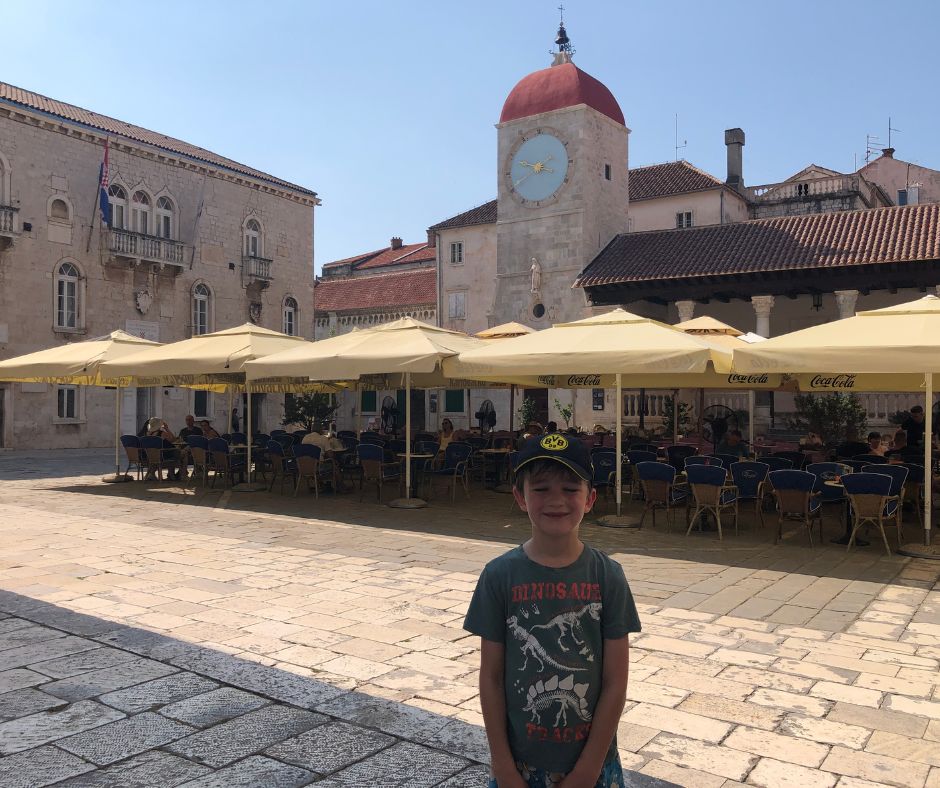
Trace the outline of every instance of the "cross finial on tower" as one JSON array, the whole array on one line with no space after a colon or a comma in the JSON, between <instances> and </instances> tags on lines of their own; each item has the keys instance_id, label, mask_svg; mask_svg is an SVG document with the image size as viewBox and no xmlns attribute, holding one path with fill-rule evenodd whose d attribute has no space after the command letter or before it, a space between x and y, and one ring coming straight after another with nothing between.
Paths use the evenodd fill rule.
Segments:
<instances>
[{"instance_id":1,"label":"cross finial on tower","mask_svg":"<svg viewBox=\"0 0 940 788\"><path fill-rule=\"evenodd\" d=\"M563 14L564 10L564 6L560 5L558 9L560 13L560 19L559 26L555 41L558 48L556 52L551 52L554 56L553 65L557 65L570 62L572 57L575 53L565 28Z\"/></svg>"}]
</instances>

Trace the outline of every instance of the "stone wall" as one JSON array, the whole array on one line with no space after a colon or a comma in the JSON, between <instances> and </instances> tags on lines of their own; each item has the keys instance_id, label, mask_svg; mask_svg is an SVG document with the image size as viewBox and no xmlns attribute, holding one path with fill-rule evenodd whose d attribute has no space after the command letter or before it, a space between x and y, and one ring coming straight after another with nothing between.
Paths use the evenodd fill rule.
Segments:
<instances>
[{"instance_id":1,"label":"stone wall","mask_svg":"<svg viewBox=\"0 0 940 788\"><path fill-rule=\"evenodd\" d=\"M299 306L297 333L312 337L313 208L317 198L142 145L111 138L111 183L121 184L130 196L139 189L146 191L154 207L158 196L168 196L174 205L173 236L183 244L181 264L171 266L117 259L110 253L107 227L103 231L96 207L98 176L104 149L104 136L63 123L46 123L28 113L0 114L0 151L9 167L11 203L18 208L14 243L0 253L0 357L7 358L59 344L98 337L119 328L166 343L189 337L192 332L192 295L195 285L205 283L211 294L209 330L217 330L248 322L250 303L260 304L259 325L282 331L284 298L293 297ZM0 384L4 388L2 446L60 448L110 445L114 437L114 392L92 389L78 392L84 411L68 423L57 423L55 386ZM55 273L64 261L79 270L79 328L69 331L55 329ZM153 413L124 412L122 432L152 415L161 415L177 430L194 405L191 391L155 390ZM270 285L249 284L243 273L243 226L249 218L257 219L263 230L262 257L271 259ZM210 410L221 425L227 422L227 397L215 395ZM59 198L69 207L68 219L50 217L50 205ZM261 424L271 427L280 416L279 397L276 407L265 407ZM125 406L135 408L138 398L125 395Z\"/></svg>"}]
</instances>

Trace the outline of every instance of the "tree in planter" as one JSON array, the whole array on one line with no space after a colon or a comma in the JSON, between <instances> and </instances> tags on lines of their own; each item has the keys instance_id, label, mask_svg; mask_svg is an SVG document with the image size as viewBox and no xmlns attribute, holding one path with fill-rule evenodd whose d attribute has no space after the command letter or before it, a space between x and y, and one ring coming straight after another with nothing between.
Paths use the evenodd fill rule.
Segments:
<instances>
[{"instance_id":1,"label":"tree in planter","mask_svg":"<svg viewBox=\"0 0 940 788\"><path fill-rule=\"evenodd\" d=\"M283 425L301 424L307 431L320 430L328 426L339 406L333 402L332 395L323 393L288 395L285 399Z\"/></svg>"},{"instance_id":2,"label":"tree in planter","mask_svg":"<svg viewBox=\"0 0 940 788\"><path fill-rule=\"evenodd\" d=\"M570 426L570 422L573 415L573 406L569 403L563 405L556 397L554 403L555 408L563 419L565 423L565 427L567 430Z\"/></svg>"},{"instance_id":3,"label":"tree in planter","mask_svg":"<svg viewBox=\"0 0 940 788\"><path fill-rule=\"evenodd\" d=\"M861 402L856 394L833 393L825 395L799 394L794 397L796 409L795 414L787 419L789 428L804 433L812 431L821 436L826 446L832 448L848 440L857 440L867 431L867 417Z\"/></svg>"},{"instance_id":4,"label":"tree in planter","mask_svg":"<svg viewBox=\"0 0 940 788\"><path fill-rule=\"evenodd\" d=\"M663 413L662 422L665 429L665 433L672 436L672 440L676 440L677 436L673 434L674 424L674 397L670 396L665 396L663 404ZM692 422L690 405L679 400L678 423L679 434L683 434L691 426Z\"/></svg>"},{"instance_id":5,"label":"tree in planter","mask_svg":"<svg viewBox=\"0 0 940 788\"><path fill-rule=\"evenodd\" d=\"M530 423L535 421L537 410L537 405L534 399L526 397L522 401L517 413L522 430Z\"/></svg>"}]
</instances>

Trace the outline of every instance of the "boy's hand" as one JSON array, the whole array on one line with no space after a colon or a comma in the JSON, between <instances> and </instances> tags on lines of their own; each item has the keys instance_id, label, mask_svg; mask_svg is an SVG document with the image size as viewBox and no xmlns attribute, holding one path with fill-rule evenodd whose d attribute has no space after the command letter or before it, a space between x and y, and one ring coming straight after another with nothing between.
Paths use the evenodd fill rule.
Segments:
<instances>
[{"instance_id":1,"label":"boy's hand","mask_svg":"<svg viewBox=\"0 0 940 788\"><path fill-rule=\"evenodd\" d=\"M596 773L593 777L589 774L586 774L583 770L579 772L577 765L574 770L570 773L558 784L557 788L593 788L596 784L598 776Z\"/></svg>"},{"instance_id":2,"label":"boy's hand","mask_svg":"<svg viewBox=\"0 0 940 788\"><path fill-rule=\"evenodd\" d=\"M498 788L528 788L528 783L513 766L504 773L496 774L495 776Z\"/></svg>"}]
</instances>

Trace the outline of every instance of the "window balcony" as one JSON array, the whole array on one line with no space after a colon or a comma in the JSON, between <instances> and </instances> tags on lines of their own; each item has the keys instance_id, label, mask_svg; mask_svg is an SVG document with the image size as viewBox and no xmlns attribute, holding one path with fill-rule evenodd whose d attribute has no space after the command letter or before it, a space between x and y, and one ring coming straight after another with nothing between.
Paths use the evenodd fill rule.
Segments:
<instances>
[{"instance_id":1,"label":"window balcony","mask_svg":"<svg viewBox=\"0 0 940 788\"><path fill-rule=\"evenodd\" d=\"M0 205L0 250L11 247L19 234L16 224L16 215L19 209L15 207L11 206Z\"/></svg>"},{"instance_id":2,"label":"window balcony","mask_svg":"<svg viewBox=\"0 0 940 788\"><path fill-rule=\"evenodd\" d=\"M108 232L108 248L114 260L125 262L132 266L140 264L155 264L169 268L178 273L184 268L184 244L175 240L152 236L121 229L113 228Z\"/></svg>"},{"instance_id":3,"label":"window balcony","mask_svg":"<svg viewBox=\"0 0 940 788\"><path fill-rule=\"evenodd\" d=\"M273 279L273 260L252 255L245 255L243 258L243 286L249 286L255 284L262 289L267 288Z\"/></svg>"}]
</instances>

